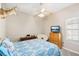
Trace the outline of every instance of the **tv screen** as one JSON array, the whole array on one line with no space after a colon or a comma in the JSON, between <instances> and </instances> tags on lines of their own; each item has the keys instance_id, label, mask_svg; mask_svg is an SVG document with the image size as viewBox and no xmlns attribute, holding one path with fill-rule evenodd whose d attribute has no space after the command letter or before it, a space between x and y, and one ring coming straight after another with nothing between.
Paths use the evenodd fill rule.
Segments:
<instances>
[{"instance_id":1,"label":"tv screen","mask_svg":"<svg viewBox=\"0 0 79 59\"><path fill-rule=\"evenodd\" d=\"M51 26L51 32L60 32L60 26Z\"/></svg>"}]
</instances>

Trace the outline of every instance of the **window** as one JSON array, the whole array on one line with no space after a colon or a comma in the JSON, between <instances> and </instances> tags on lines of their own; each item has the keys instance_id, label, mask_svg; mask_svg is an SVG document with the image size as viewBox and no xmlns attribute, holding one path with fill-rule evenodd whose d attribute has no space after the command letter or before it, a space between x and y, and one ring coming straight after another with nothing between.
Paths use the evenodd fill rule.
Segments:
<instances>
[{"instance_id":1,"label":"window","mask_svg":"<svg viewBox=\"0 0 79 59\"><path fill-rule=\"evenodd\" d=\"M65 24L66 28L66 39L69 40L79 40L79 17L75 18L67 19Z\"/></svg>"}]
</instances>

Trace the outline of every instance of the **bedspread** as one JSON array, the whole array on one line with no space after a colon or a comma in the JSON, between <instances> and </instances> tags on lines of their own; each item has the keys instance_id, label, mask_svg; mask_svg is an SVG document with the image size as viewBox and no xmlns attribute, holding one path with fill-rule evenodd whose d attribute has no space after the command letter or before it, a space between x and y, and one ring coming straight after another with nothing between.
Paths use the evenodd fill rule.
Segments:
<instances>
[{"instance_id":1,"label":"bedspread","mask_svg":"<svg viewBox=\"0 0 79 59\"><path fill-rule=\"evenodd\" d=\"M41 39L35 39L31 40L28 40L14 43L14 44L16 51L13 53L16 53L17 56L60 56L61 55L61 51L60 50L57 46L57 45L54 44Z\"/></svg>"}]
</instances>

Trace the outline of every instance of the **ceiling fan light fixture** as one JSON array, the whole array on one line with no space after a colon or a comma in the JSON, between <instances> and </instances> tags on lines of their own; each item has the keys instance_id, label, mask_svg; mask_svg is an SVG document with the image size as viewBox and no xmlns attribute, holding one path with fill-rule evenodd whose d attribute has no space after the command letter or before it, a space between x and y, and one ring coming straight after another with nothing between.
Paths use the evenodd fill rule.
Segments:
<instances>
[{"instance_id":1,"label":"ceiling fan light fixture","mask_svg":"<svg viewBox=\"0 0 79 59\"><path fill-rule=\"evenodd\" d=\"M47 9L43 8L42 7L41 12L45 12L45 10Z\"/></svg>"},{"instance_id":2,"label":"ceiling fan light fixture","mask_svg":"<svg viewBox=\"0 0 79 59\"><path fill-rule=\"evenodd\" d=\"M45 15L41 13L42 14L37 15L42 18L46 16Z\"/></svg>"}]
</instances>

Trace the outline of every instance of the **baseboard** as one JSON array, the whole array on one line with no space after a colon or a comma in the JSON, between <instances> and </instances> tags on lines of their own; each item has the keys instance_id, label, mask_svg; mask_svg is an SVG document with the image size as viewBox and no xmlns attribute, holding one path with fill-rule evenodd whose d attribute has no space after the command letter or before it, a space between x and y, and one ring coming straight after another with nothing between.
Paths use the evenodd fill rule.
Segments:
<instances>
[{"instance_id":1,"label":"baseboard","mask_svg":"<svg viewBox=\"0 0 79 59\"><path fill-rule=\"evenodd\" d=\"M64 49L73 53L78 54L79 54L79 52L77 51L72 50L68 48L63 47L63 49Z\"/></svg>"}]
</instances>

